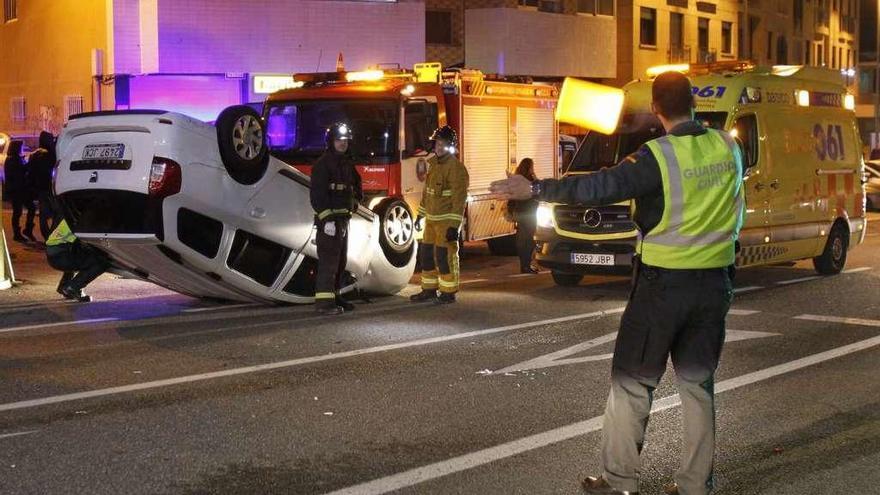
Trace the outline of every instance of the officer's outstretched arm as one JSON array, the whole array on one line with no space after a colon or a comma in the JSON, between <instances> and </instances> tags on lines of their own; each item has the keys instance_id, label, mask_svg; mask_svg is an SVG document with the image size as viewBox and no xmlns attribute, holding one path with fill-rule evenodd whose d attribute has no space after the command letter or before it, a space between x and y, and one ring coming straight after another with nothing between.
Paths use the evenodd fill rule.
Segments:
<instances>
[{"instance_id":1,"label":"officer's outstretched arm","mask_svg":"<svg viewBox=\"0 0 880 495\"><path fill-rule=\"evenodd\" d=\"M541 200L560 203L596 206L611 204L643 196L662 189L662 177L656 160L648 149L644 148L626 158L617 165L592 174L572 176L559 180L550 179L542 181Z\"/></svg>"}]
</instances>

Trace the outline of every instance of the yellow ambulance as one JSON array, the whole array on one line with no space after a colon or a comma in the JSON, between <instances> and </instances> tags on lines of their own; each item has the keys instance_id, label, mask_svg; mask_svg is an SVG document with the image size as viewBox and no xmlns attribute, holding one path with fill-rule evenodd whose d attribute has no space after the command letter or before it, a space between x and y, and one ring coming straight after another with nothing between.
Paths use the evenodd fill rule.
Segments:
<instances>
[{"instance_id":1,"label":"yellow ambulance","mask_svg":"<svg viewBox=\"0 0 880 495\"><path fill-rule=\"evenodd\" d=\"M616 131L611 135L589 132L566 171L568 175L591 173L614 165L647 141L663 135L663 128L650 110L651 77L669 69L686 72L693 82L698 120L713 128L729 130L739 141L743 150L747 211L737 248L737 267L771 264L811 259L819 274L836 274L844 268L848 250L863 242L866 230L864 167L852 96L847 93L840 73L829 69L801 66L756 67L747 63L737 62L706 66L660 67L650 70L648 79L633 81L624 87L625 103ZM639 238L631 213L630 202L593 208L576 205L542 203L538 208L537 263L552 271L554 280L561 285L575 285L588 273L629 271Z\"/></svg>"}]
</instances>

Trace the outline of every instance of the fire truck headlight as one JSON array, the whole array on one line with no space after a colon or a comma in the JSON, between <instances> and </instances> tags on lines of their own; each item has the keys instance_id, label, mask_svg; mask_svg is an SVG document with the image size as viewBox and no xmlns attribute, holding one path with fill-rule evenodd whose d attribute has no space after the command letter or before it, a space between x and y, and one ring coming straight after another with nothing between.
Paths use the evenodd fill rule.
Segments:
<instances>
[{"instance_id":1,"label":"fire truck headlight","mask_svg":"<svg viewBox=\"0 0 880 495\"><path fill-rule=\"evenodd\" d=\"M540 203L536 211L536 220L537 226L544 228L553 228L554 224L553 209L551 205L544 203Z\"/></svg>"}]
</instances>

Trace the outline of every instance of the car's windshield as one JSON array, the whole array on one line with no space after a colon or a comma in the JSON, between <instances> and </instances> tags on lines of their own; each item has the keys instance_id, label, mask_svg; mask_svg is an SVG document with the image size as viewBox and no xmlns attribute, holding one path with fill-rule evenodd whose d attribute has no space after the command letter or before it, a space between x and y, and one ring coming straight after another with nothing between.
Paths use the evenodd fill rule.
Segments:
<instances>
[{"instance_id":1,"label":"car's windshield","mask_svg":"<svg viewBox=\"0 0 880 495\"><path fill-rule=\"evenodd\" d=\"M391 100L322 100L292 101L273 104L266 109L267 139L271 153L278 158L292 162L312 162L326 150L326 129L336 122L347 122L352 128L353 138L351 151L358 160L381 163L397 158L398 148L397 144L399 111L398 102Z\"/></svg>"},{"instance_id":2,"label":"car's windshield","mask_svg":"<svg viewBox=\"0 0 880 495\"><path fill-rule=\"evenodd\" d=\"M662 136L665 132L659 120L653 114L625 114L616 132L610 136L596 132L588 133L568 168L568 172L593 172L616 165L628 155L634 152L643 144L648 141ZM708 127L723 129L727 116L726 112L701 112L696 114L696 120Z\"/></svg>"}]
</instances>

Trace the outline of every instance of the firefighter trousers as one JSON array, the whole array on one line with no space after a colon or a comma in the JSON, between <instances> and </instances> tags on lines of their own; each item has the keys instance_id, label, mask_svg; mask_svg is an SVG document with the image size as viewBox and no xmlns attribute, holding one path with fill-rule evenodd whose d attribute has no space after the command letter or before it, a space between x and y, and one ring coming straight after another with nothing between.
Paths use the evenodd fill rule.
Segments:
<instances>
[{"instance_id":1,"label":"firefighter trousers","mask_svg":"<svg viewBox=\"0 0 880 495\"><path fill-rule=\"evenodd\" d=\"M448 223L426 221L424 235L419 251L420 263L422 268L421 281L422 290L435 290L439 289L441 293L455 294L459 289L459 248L458 241L447 241L446 236L448 228L458 228Z\"/></svg>"},{"instance_id":2,"label":"firefighter trousers","mask_svg":"<svg viewBox=\"0 0 880 495\"><path fill-rule=\"evenodd\" d=\"M318 265L316 279L316 289L315 298L317 302L333 300L337 297L347 260L349 219L328 219L324 221L318 222L316 239L318 260ZM326 223L336 221L336 232L333 237L325 234L324 227Z\"/></svg>"},{"instance_id":3,"label":"firefighter trousers","mask_svg":"<svg viewBox=\"0 0 880 495\"><path fill-rule=\"evenodd\" d=\"M727 269L697 270L667 270L643 266L635 278L635 287L621 321L612 363L612 383L604 414L601 456L604 477L616 490L639 491L640 454L652 405L653 393L666 369L668 359L671 355L682 405L683 421L683 440L681 465L674 478L682 495L707 495L713 487L713 459L715 446L714 376L725 337L725 319L733 297L731 274Z\"/></svg>"}]
</instances>

